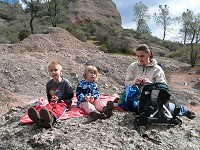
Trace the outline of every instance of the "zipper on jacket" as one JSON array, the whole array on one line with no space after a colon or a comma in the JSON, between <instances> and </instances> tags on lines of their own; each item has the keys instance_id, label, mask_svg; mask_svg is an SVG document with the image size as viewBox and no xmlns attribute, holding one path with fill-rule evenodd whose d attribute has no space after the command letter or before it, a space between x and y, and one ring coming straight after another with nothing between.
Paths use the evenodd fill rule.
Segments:
<instances>
[{"instance_id":1,"label":"zipper on jacket","mask_svg":"<svg viewBox=\"0 0 200 150\"><path fill-rule=\"evenodd\" d=\"M142 76L145 70L145 66L143 66L143 70L141 74L141 76Z\"/></svg>"},{"instance_id":2,"label":"zipper on jacket","mask_svg":"<svg viewBox=\"0 0 200 150\"><path fill-rule=\"evenodd\" d=\"M142 77L143 73L146 75L147 73L147 66L143 66L143 70L141 74Z\"/></svg>"},{"instance_id":3,"label":"zipper on jacket","mask_svg":"<svg viewBox=\"0 0 200 150\"><path fill-rule=\"evenodd\" d=\"M147 66L146 69L145 76L147 73Z\"/></svg>"}]
</instances>

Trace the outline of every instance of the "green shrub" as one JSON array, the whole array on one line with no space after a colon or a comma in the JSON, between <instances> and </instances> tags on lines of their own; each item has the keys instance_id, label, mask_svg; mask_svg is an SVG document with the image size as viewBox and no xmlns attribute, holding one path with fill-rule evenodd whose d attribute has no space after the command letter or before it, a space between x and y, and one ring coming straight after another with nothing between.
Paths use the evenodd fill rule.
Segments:
<instances>
[{"instance_id":1,"label":"green shrub","mask_svg":"<svg viewBox=\"0 0 200 150\"><path fill-rule=\"evenodd\" d=\"M97 37L95 36L90 36L89 35L88 40L92 40L96 41L97 39Z\"/></svg>"},{"instance_id":2,"label":"green shrub","mask_svg":"<svg viewBox=\"0 0 200 150\"><path fill-rule=\"evenodd\" d=\"M190 50L187 48L183 48L181 49L180 49L176 51L174 51L166 55L166 57L172 58L182 62L188 63L188 58L189 60L188 56L190 56L189 52L190 54Z\"/></svg>"},{"instance_id":3,"label":"green shrub","mask_svg":"<svg viewBox=\"0 0 200 150\"><path fill-rule=\"evenodd\" d=\"M75 28L69 25L68 26L67 25L65 29L69 32L72 33L73 30L75 30Z\"/></svg>"},{"instance_id":4,"label":"green shrub","mask_svg":"<svg viewBox=\"0 0 200 150\"><path fill-rule=\"evenodd\" d=\"M174 42L166 40L167 41L163 41L162 44L162 46L172 51L175 51L184 45L178 42Z\"/></svg>"},{"instance_id":5,"label":"green shrub","mask_svg":"<svg viewBox=\"0 0 200 150\"><path fill-rule=\"evenodd\" d=\"M7 20L7 21L11 21L16 19L16 17L14 15L5 13L0 13L0 18Z\"/></svg>"},{"instance_id":6,"label":"green shrub","mask_svg":"<svg viewBox=\"0 0 200 150\"><path fill-rule=\"evenodd\" d=\"M21 41L27 37L31 34L29 30L23 29L25 30L21 30L19 33L19 36L18 37L20 41Z\"/></svg>"},{"instance_id":7,"label":"green shrub","mask_svg":"<svg viewBox=\"0 0 200 150\"><path fill-rule=\"evenodd\" d=\"M140 42L140 44L143 44L144 43L148 45L151 45L151 42L147 39L141 39Z\"/></svg>"},{"instance_id":8,"label":"green shrub","mask_svg":"<svg viewBox=\"0 0 200 150\"><path fill-rule=\"evenodd\" d=\"M132 52L131 46L131 42L126 38L122 36L117 37L117 36L113 37L110 37L107 42L107 44L109 48L108 52L117 53L126 53L131 54Z\"/></svg>"},{"instance_id":9,"label":"green shrub","mask_svg":"<svg viewBox=\"0 0 200 150\"><path fill-rule=\"evenodd\" d=\"M85 31L88 35L89 36L94 36L94 34L96 31L98 27L97 25L92 22L88 22L90 23L86 24L84 29Z\"/></svg>"},{"instance_id":10,"label":"green shrub","mask_svg":"<svg viewBox=\"0 0 200 150\"><path fill-rule=\"evenodd\" d=\"M123 36L132 37L132 31L129 29L123 29L121 32L122 37Z\"/></svg>"},{"instance_id":11,"label":"green shrub","mask_svg":"<svg viewBox=\"0 0 200 150\"><path fill-rule=\"evenodd\" d=\"M0 43L7 44L11 43L10 42L9 40L4 37L0 37Z\"/></svg>"},{"instance_id":12,"label":"green shrub","mask_svg":"<svg viewBox=\"0 0 200 150\"><path fill-rule=\"evenodd\" d=\"M85 34L84 30L82 30L79 28L80 29L72 30L71 34L73 35L78 39L83 42L86 42L87 40L87 36Z\"/></svg>"},{"instance_id":13,"label":"green shrub","mask_svg":"<svg viewBox=\"0 0 200 150\"><path fill-rule=\"evenodd\" d=\"M109 35L108 31L101 28L97 29L97 30L95 34L98 38L98 40L102 43L106 43L109 37Z\"/></svg>"},{"instance_id":14,"label":"green shrub","mask_svg":"<svg viewBox=\"0 0 200 150\"><path fill-rule=\"evenodd\" d=\"M106 44L104 44L100 46L99 49L100 50L106 53L108 53L108 49Z\"/></svg>"},{"instance_id":15,"label":"green shrub","mask_svg":"<svg viewBox=\"0 0 200 150\"><path fill-rule=\"evenodd\" d=\"M3 39L5 39L5 42L3 42L3 40L1 40L1 43L14 43L19 42L18 36L18 32L17 28L16 28L12 26L6 26L8 27L4 27L0 29L0 34L2 38Z\"/></svg>"}]
</instances>

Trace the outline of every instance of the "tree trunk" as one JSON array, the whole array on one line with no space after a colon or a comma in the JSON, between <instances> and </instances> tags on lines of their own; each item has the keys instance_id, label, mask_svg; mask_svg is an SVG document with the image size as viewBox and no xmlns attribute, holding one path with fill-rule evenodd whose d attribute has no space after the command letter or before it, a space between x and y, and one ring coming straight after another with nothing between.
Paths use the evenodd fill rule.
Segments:
<instances>
[{"instance_id":1,"label":"tree trunk","mask_svg":"<svg viewBox=\"0 0 200 150\"><path fill-rule=\"evenodd\" d=\"M30 22L31 34L33 34L33 27L32 23L34 19L32 16Z\"/></svg>"},{"instance_id":2,"label":"tree trunk","mask_svg":"<svg viewBox=\"0 0 200 150\"><path fill-rule=\"evenodd\" d=\"M190 55L191 63L191 67L194 67L195 65L195 61L193 57L194 50L193 47L193 43L191 43L191 51Z\"/></svg>"},{"instance_id":3,"label":"tree trunk","mask_svg":"<svg viewBox=\"0 0 200 150\"><path fill-rule=\"evenodd\" d=\"M195 30L194 32L191 40L191 48L190 57L190 61L191 67L194 67L195 65L196 59L195 61L194 55L194 51L193 42L196 34Z\"/></svg>"},{"instance_id":4,"label":"tree trunk","mask_svg":"<svg viewBox=\"0 0 200 150\"><path fill-rule=\"evenodd\" d=\"M163 37L163 42L165 40L166 32L166 26L164 26L164 30Z\"/></svg>"},{"instance_id":5,"label":"tree trunk","mask_svg":"<svg viewBox=\"0 0 200 150\"><path fill-rule=\"evenodd\" d=\"M54 27L58 26L57 25L57 0L55 0L54 11Z\"/></svg>"},{"instance_id":6,"label":"tree trunk","mask_svg":"<svg viewBox=\"0 0 200 150\"><path fill-rule=\"evenodd\" d=\"M184 37L184 43L183 41L184 45L186 42L187 30L186 26L185 28Z\"/></svg>"}]
</instances>

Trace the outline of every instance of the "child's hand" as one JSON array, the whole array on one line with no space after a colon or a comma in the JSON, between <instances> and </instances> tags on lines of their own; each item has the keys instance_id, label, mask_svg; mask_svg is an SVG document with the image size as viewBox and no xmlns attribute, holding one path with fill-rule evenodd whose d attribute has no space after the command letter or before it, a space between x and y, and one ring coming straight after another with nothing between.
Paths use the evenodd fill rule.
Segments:
<instances>
[{"instance_id":1,"label":"child's hand","mask_svg":"<svg viewBox=\"0 0 200 150\"><path fill-rule=\"evenodd\" d=\"M86 96L84 97L85 101L89 102L90 100L90 96Z\"/></svg>"},{"instance_id":2,"label":"child's hand","mask_svg":"<svg viewBox=\"0 0 200 150\"><path fill-rule=\"evenodd\" d=\"M94 102L94 97L92 96L86 96L84 97L85 101L92 103Z\"/></svg>"},{"instance_id":3,"label":"child's hand","mask_svg":"<svg viewBox=\"0 0 200 150\"><path fill-rule=\"evenodd\" d=\"M90 96L90 101L88 102L93 103L94 103L94 97L92 96Z\"/></svg>"},{"instance_id":4,"label":"child's hand","mask_svg":"<svg viewBox=\"0 0 200 150\"><path fill-rule=\"evenodd\" d=\"M58 96L52 96L51 101L56 101L54 102L58 101Z\"/></svg>"}]
</instances>

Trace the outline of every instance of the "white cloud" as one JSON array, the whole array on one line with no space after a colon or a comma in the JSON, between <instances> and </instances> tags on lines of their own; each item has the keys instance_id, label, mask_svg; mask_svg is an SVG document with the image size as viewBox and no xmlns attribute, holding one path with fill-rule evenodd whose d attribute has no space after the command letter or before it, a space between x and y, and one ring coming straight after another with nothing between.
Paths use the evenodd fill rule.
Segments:
<instances>
[{"instance_id":1,"label":"white cloud","mask_svg":"<svg viewBox=\"0 0 200 150\"><path fill-rule=\"evenodd\" d=\"M26 8L26 4L23 3L22 0L19 0L19 3L22 4L22 8L25 9ZM40 0L40 2L45 3L43 2L47 2L47 0ZM29 1L31 0L27 0Z\"/></svg>"},{"instance_id":2,"label":"white cloud","mask_svg":"<svg viewBox=\"0 0 200 150\"><path fill-rule=\"evenodd\" d=\"M27 6L23 3L21 2L23 1L19 0L19 2L22 6L23 9L27 8L25 7Z\"/></svg>"},{"instance_id":3,"label":"white cloud","mask_svg":"<svg viewBox=\"0 0 200 150\"><path fill-rule=\"evenodd\" d=\"M181 0L181 2L178 0L174 0L176 1L171 1L167 4L170 8L170 10L172 13L173 14L180 15L188 9L194 11L192 12L196 13L200 12L199 10L200 2L200 1L192 0Z\"/></svg>"}]
</instances>

